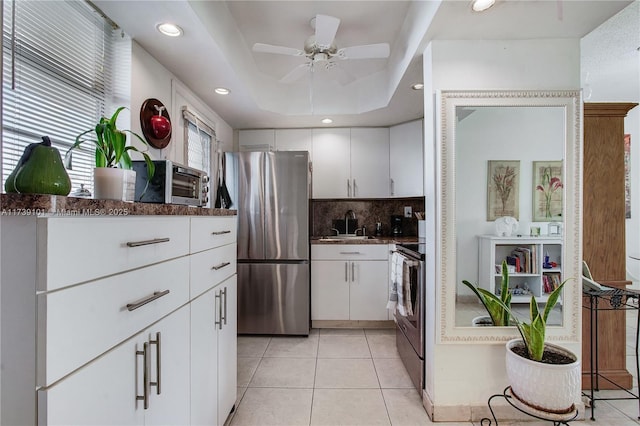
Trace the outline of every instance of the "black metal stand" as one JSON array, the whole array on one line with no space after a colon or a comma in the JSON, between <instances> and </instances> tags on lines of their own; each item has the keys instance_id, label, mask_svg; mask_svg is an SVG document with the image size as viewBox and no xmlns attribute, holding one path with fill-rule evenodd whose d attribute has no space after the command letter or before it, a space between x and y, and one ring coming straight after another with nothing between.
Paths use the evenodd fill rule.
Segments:
<instances>
[{"instance_id":1,"label":"black metal stand","mask_svg":"<svg viewBox=\"0 0 640 426\"><path fill-rule=\"evenodd\" d=\"M598 328L598 312L609 310L640 310L638 303L640 297L640 293L635 292L623 289L609 287L605 287L601 290L583 288L583 296L589 297L589 305L582 308L589 310L590 338L590 386L589 393L581 393L588 398L591 408L591 420L595 420L595 401L600 400L638 400L639 408L639 414L638 418L640 419L640 396L624 388L603 375L599 373ZM600 377L626 393L630 396L624 397L595 397L594 392L599 391L599 381ZM640 366L638 358L639 349L638 344L638 340L640 328L640 312L638 312L636 326L635 352L636 368L636 378L638 387L640 388ZM607 306L603 306L600 302L608 302Z\"/></svg>"},{"instance_id":2,"label":"black metal stand","mask_svg":"<svg viewBox=\"0 0 640 426\"><path fill-rule=\"evenodd\" d=\"M559 414L545 413L535 410L520 403L517 400L511 393L511 387L509 386L503 390L503 394L493 394L488 400L488 406L496 426L498 426L498 422L495 416L495 414L491 405L492 400L497 397L502 397L515 409L527 415L537 419L552 422L554 426L567 425L578 416L578 411L577 409L567 414ZM482 418L480 425L483 426L492 426L492 420L488 418Z\"/></svg>"}]
</instances>

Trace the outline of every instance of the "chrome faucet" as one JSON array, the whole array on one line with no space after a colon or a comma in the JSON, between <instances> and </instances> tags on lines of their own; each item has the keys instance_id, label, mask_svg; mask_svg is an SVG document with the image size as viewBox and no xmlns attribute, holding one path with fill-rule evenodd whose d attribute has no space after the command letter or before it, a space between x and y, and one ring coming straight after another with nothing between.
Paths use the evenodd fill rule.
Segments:
<instances>
[{"instance_id":1,"label":"chrome faucet","mask_svg":"<svg viewBox=\"0 0 640 426\"><path fill-rule=\"evenodd\" d=\"M345 233L348 234L349 234L349 215L354 221L356 218L356 216L353 210L348 210L345 214L345 218L344 216L345 222Z\"/></svg>"},{"instance_id":2,"label":"chrome faucet","mask_svg":"<svg viewBox=\"0 0 640 426\"><path fill-rule=\"evenodd\" d=\"M338 236L339 236L339 230L336 228L331 228L331 231L335 231L335 235Z\"/></svg>"}]
</instances>

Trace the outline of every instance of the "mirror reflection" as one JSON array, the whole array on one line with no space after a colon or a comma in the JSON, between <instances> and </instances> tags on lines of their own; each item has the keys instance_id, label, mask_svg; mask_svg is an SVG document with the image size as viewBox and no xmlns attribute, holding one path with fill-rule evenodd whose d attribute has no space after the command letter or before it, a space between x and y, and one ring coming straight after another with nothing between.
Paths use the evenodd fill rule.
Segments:
<instances>
[{"instance_id":1,"label":"mirror reflection","mask_svg":"<svg viewBox=\"0 0 640 426\"><path fill-rule=\"evenodd\" d=\"M563 195L566 110L561 106L472 106L458 105L455 109L455 183L456 295L455 326L460 327L472 326L473 318L487 316L487 311L472 291L461 283L466 280L500 296L501 286L501 264L505 260L509 273L512 310L528 320L530 299L533 294L539 303L545 302L548 295L564 278L562 269L563 247ZM562 325L562 303L558 303L548 322L554 325Z\"/></svg>"}]
</instances>

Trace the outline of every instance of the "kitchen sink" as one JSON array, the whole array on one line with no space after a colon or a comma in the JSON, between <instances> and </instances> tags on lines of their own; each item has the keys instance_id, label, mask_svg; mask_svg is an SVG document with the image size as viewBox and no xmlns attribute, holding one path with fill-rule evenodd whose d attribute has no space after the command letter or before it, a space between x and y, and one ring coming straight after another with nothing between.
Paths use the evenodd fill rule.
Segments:
<instances>
[{"instance_id":1,"label":"kitchen sink","mask_svg":"<svg viewBox=\"0 0 640 426\"><path fill-rule=\"evenodd\" d=\"M375 237L371 236L367 236L347 234L342 234L344 235L328 236L322 237L318 240L321 241L335 241L356 240L360 240L375 239Z\"/></svg>"}]
</instances>

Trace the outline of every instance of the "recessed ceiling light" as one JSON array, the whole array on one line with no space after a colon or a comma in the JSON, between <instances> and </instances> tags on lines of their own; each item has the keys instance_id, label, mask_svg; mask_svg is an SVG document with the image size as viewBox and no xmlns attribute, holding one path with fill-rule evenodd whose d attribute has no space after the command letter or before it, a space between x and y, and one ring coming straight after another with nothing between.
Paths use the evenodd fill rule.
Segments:
<instances>
[{"instance_id":1,"label":"recessed ceiling light","mask_svg":"<svg viewBox=\"0 0 640 426\"><path fill-rule=\"evenodd\" d=\"M320 121L324 124L330 124L334 121L333 120L329 118L325 118Z\"/></svg>"},{"instance_id":2,"label":"recessed ceiling light","mask_svg":"<svg viewBox=\"0 0 640 426\"><path fill-rule=\"evenodd\" d=\"M423 90L424 86L424 84L422 83L416 83L411 86L411 88L414 90Z\"/></svg>"},{"instance_id":3,"label":"recessed ceiling light","mask_svg":"<svg viewBox=\"0 0 640 426\"><path fill-rule=\"evenodd\" d=\"M222 95L228 95L230 92L230 90L222 87L218 87L214 89L215 93Z\"/></svg>"},{"instance_id":4,"label":"recessed ceiling light","mask_svg":"<svg viewBox=\"0 0 640 426\"><path fill-rule=\"evenodd\" d=\"M495 0L473 0L471 5L473 10L477 12L485 11L491 7L495 4Z\"/></svg>"},{"instance_id":5,"label":"recessed ceiling light","mask_svg":"<svg viewBox=\"0 0 640 426\"><path fill-rule=\"evenodd\" d=\"M178 26L174 24L170 23L162 23L157 25L157 30L163 34L172 37L177 37L182 35L183 34L183 30Z\"/></svg>"}]
</instances>

